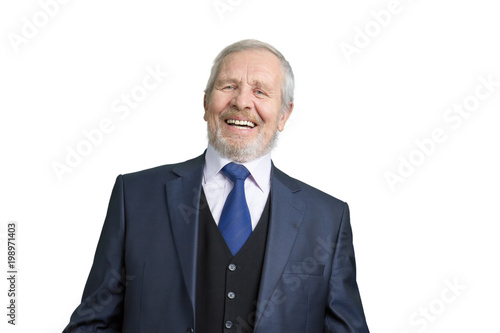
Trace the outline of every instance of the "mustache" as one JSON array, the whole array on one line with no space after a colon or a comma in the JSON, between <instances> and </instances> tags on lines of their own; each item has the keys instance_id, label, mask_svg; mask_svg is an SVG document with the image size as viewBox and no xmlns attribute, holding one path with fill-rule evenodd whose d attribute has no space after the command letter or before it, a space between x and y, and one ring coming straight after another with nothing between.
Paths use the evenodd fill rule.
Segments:
<instances>
[{"instance_id":1,"label":"mustache","mask_svg":"<svg viewBox=\"0 0 500 333\"><path fill-rule=\"evenodd\" d=\"M250 113L251 112L246 111L242 111L232 108L234 109L229 109L221 112L218 118L222 121L227 118L233 118L231 117L241 116L250 121L258 125L263 125L263 120L258 115Z\"/></svg>"}]
</instances>

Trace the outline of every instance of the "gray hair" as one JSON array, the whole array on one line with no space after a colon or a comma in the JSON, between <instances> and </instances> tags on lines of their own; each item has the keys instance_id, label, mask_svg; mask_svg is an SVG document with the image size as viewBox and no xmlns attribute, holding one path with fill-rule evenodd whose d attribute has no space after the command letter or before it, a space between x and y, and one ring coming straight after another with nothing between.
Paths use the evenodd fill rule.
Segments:
<instances>
[{"instance_id":1,"label":"gray hair","mask_svg":"<svg viewBox=\"0 0 500 333\"><path fill-rule=\"evenodd\" d=\"M288 109L290 102L293 102L294 92L294 77L292 69L289 63L281 53L275 48L269 44L253 39L246 39L232 44L226 47L219 53L215 59L211 69L211 73L206 86L205 93L205 103L208 105L211 93L214 87L215 81L219 73L224 58L232 53L255 49L261 49L269 51L275 55L280 61L282 76L281 98L282 102L281 107L282 111Z\"/></svg>"}]
</instances>

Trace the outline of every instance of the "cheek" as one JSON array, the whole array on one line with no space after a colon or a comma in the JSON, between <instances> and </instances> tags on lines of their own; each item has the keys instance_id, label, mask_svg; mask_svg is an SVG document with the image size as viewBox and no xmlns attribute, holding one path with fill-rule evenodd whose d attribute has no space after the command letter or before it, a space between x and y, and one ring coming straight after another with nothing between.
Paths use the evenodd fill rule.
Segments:
<instances>
[{"instance_id":1,"label":"cheek","mask_svg":"<svg viewBox=\"0 0 500 333\"><path fill-rule=\"evenodd\" d=\"M217 119L219 114L218 109L216 104L212 102L210 102L207 109L206 109L204 118L208 121L212 121L215 119Z\"/></svg>"},{"instance_id":2,"label":"cheek","mask_svg":"<svg viewBox=\"0 0 500 333\"><path fill-rule=\"evenodd\" d=\"M217 91L215 91L211 96L210 100L209 109L212 113L214 113L218 114L227 107L231 100L231 97L226 94L223 94Z\"/></svg>"},{"instance_id":3,"label":"cheek","mask_svg":"<svg viewBox=\"0 0 500 333\"><path fill-rule=\"evenodd\" d=\"M217 126L218 122L218 116L217 118L214 114L208 113L206 117L206 121L208 122L209 126Z\"/></svg>"},{"instance_id":4,"label":"cheek","mask_svg":"<svg viewBox=\"0 0 500 333\"><path fill-rule=\"evenodd\" d=\"M277 127L278 126L279 108L277 108L273 103L273 105L266 107L261 108L259 114L262 119L264 122L267 128L271 129L274 131Z\"/></svg>"},{"instance_id":5,"label":"cheek","mask_svg":"<svg viewBox=\"0 0 500 333\"><path fill-rule=\"evenodd\" d=\"M212 103L205 113L206 120L208 121L217 122L219 121L219 117L221 113L222 109L217 105Z\"/></svg>"}]
</instances>

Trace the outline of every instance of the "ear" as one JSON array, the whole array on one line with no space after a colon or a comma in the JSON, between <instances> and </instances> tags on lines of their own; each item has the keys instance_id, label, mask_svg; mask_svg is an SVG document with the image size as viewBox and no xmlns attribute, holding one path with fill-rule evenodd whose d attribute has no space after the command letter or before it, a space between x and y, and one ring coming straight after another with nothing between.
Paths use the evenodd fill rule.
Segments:
<instances>
[{"instance_id":1,"label":"ear","mask_svg":"<svg viewBox=\"0 0 500 333\"><path fill-rule=\"evenodd\" d=\"M284 109L283 108L280 112L280 115L278 121L278 129L280 132L284 130L285 123L286 123L290 116L293 110L294 106L293 102L290 102L288 108Z\"/></svg>"},{"instance_id":2,"label":"ear","mask_svg":"<svg viewBox=\"0 0 500 333\"><path fill-rule=\"evenodd\" d=\"M205 117L203 117L206 122L207 120L207 111L206 96L206 92L203 97L203 106L205 111L204 116Z\"/></svg>"}]
</instances>

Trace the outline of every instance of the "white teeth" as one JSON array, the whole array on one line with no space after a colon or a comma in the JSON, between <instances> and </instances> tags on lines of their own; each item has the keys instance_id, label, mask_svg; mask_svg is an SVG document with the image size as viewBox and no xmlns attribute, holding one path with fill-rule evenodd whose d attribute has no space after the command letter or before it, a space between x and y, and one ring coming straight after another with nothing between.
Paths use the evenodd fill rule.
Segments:
<instances>
[{"instance_id":1,"label":"white teeth","mask_svg":"<svg viewBox=\"0 0 500 333\"><path fill-rule=\"evenodd\" d=\"M247 126L252 128L256 126L255 125L253 122L245 120L241 120L227 119L226 122L228 124L233 124L243 126Z\"/></svg>"}]
</instances>

